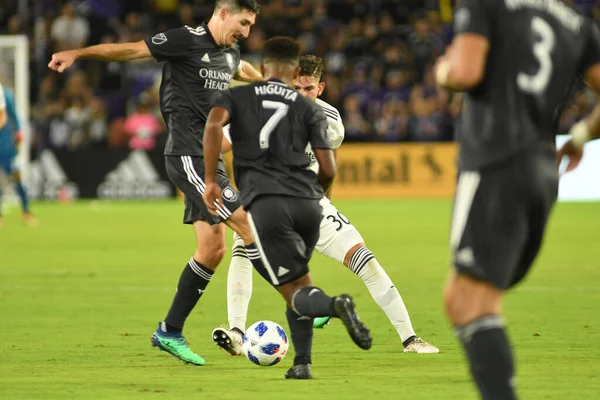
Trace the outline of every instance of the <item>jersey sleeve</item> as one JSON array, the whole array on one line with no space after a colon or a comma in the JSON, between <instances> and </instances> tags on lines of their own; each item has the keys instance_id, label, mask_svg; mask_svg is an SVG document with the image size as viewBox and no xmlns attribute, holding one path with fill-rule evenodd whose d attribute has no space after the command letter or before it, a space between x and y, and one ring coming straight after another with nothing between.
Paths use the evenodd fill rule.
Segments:
<instances>
[{"instance_id":1,"label":"jersey sleeve","mask_svg":"<svg viewBox=\"0 0 600 400\"><path fill-rule=\"evenodd\" d=\"M487 1L483 0L461 0L455 10L453 24L455 36L465 33L469 33L478 34L487 38L488 40L491 39L491 20L488 8Z\"/></svg>"},{"instance_id":2,"label":"jersey sleeve","mask_svg":"<svg viewBox=\"0 0 600 400\"><path fill-rule=\"evenodd\" d=\"M333 149L327 137L327 132L328 124L326 115L320 107L315 106L308 109L305 114L309 132L309 141L312 149Z\"/></svg>"},{"instance_id":3,"label":"jersey sleeve","mask_svg":"<svg viewBox=\"0 0 600 400\"><path fill-rule=\"evenodd\" d=\"M145 41L153 57L158 61L164 61L182 59L188 57L190 54L190 49L192 45L192 35L186 27L181 27L157 34L152 37L145 39Z\"/></svg>"},{"instance_id":4,"label":"jersey sleeve","mask_svg":"<svg viewBox=\"0 0 600 400\"><path fill-rule=\"evenodd\" d=\"M328 124L327 133L329 140L332 149L336 149L341 146L344 139L345 133L345 129L341 119L334 120L328 117Z\"/></svg>"},{"instance_id":5,"label":"jersey sleeve","mask_svg":"<svg viewBox=\"0 0 600 400\"><path fill-rule=\"evenodd\" d=\"M589 68L595 65L600 63L600 32L597 25L590 21L590 29L588 30L589 34L587 36L587 44L583 54L583 58L581 63L580 70L581 73L585 73Z\"/></svg>"},{"instance_id":6,"label":"jersey sleeve","mask_svg":"<svg viewBox=\"0 0 600 400\"><path fill-rule=\"evenodd\" d=\"M233 107L233 100L232 91L233 90L229 89L224 91L215 91L212 96L211 99L209 110L215 107L221 107L227 109L231 116Z\"/></svg>"}]
</instances>

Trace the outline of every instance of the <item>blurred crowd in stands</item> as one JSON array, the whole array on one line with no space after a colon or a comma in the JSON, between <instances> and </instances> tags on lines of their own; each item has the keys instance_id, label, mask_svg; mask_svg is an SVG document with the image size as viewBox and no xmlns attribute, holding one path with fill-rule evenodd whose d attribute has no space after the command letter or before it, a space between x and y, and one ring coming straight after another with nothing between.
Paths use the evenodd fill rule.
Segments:
<instances>
[{"instance_id":1,"label":"blurred crowd in stands","mask_svg":"<svg viewBox=\"0 0 600 400\"><path fill-rule=\"evenodd\" d=\"M343 117L348 141L419 142L452 140L456 117L460 111L460 94L451 95L436 88L431 66L452 38L451 13L453 0L263 0L261 11L248 39L241 43L242 58L258 66L263 40L276 35L289 35L301 41L307 54L315 54L325 59L326 73L323 78L326 83L323 99L338 108ZM31 111L34 145L38 148L124 147L148 149L163 145L166 136L158 101L161 66L152 59L123 64L83 60L65 74L58 74L46 69L52 52L95 44L141 40L162 31L184 25L195 26L209 19L213 8L214 0L91 0L71 1L49 0L0 0L0 34L27 34L30 44ZM563 132L590 109L596 98L580 84L567 105L560 124ZM600 22L600 5L594 0L568 0Z\"/></svg>"}]
</instances>

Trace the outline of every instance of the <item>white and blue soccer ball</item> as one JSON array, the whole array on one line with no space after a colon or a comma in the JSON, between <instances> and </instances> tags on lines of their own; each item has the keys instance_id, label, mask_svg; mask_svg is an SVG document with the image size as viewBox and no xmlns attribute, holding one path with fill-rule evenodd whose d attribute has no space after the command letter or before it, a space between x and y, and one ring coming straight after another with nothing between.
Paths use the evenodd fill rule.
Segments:
<instances>
[{"instance_id":1,"label":"white and blue soccer ball","mask_svg":"<svg viewBox=\"0 0 600 400\"><path fill-rule=\"evenodd\" d=\"M248 359L254 363L261 366L270 366L278 364L287 354L289 343L287 335L284 329L277 323L265 320L256 322L249 327L243 337L243 346L244 352Z\"/></svg>"}]
</instances>

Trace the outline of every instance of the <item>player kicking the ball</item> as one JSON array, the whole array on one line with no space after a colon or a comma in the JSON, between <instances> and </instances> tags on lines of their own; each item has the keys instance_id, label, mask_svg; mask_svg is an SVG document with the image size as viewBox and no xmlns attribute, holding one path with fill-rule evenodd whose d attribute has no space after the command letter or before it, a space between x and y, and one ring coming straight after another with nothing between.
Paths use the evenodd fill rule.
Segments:
<instances>
[{"instance_id":1,"label":"player kicking the ball","mask_svg":"<svg viewBox=\"0 0 600 400\"><path fill-rule=\"evenodd\" d=\"M286 315L295 352L294 365L284 376L288 379L311 379L312 357L313 318L327 316L340 318L357 347L367 350L373 345L370 332L357 315L352 297L345 295L331 297L313 285L308 264L318 240L322 215L320 200L330 187L335 176L335 162L331 146L327 138L327 117L319 106L299 94L291 86L299 73L300 44L288 37L274 37L265 42L261 72L267 81L238 87L214 95L208 117L203 143L206 186L203 198L208 209L215 213L222 200L222 191L217 183L217 167L221 149L223 128L231 121L231 137L234 150L234 174L257 248L263 263L255 266L257 272L281 293L287 305ZM315 174L308 169L310 161L303 152L310 142L319 166L319 173Z\"/></svg>"},{"instance_id":2,"label":"player kicking the ball","mask_svg":"<svg viewBox=\"0 0 600 400\"><path fill-rule=\"evenodd\" d=\"M439 349L418 337L413 329L407 309L395 285L372 253L366 246L362 237L356 228L330 203L331 187L320 202L323 209L323 217L320 227L320 237L315 248L317 252L343 264L363 280L372 296L388 317L401 338L406 353L438 353ZM234 355L242 355L242 338L245 328L247 311L252 289L252 266L247 259L241 238L235 236L232 258L238 262L231 261L228 277L228 288L227 292L229 329L220 326L213 331L213 339L217 345ZM327 136L332 148L337 150L344 138L344 127L338 110L327 103L317 98L324 90L326 84L320 80L324 68L322 58L310 55L301 57L299 78L294 83L296 90L304 96L316 102L326 114L328 123ZM310 146L305 150L310 160L310 169L318 174L318 164ZM329 322L330 316L314 319L314 328L321 328ZM223 142L224 152L230 149L230 144ZM248 254L248 258L258 257L258 253ZM224 137L228 137L226 129Z\"/></svg>"}]
</instances>

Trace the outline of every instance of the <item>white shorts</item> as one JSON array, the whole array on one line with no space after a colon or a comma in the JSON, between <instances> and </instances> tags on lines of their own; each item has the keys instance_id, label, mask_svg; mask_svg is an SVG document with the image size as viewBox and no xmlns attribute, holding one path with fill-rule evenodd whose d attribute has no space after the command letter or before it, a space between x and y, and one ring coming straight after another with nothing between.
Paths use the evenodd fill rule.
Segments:
<instances>
[{"instance_id":1,"label":"white shorts","mask_svg":"<svg viewBox=\"0 0 600 400\"><path fill-rule=\"evenodd\" d=\"M352 225L344 215L339 212L333 204L325 197L319 202L323 209L323 217L320 227L320 237L315 247L315 251L336 261L343 263L345 257L349 250L357 244L364 241L357 229Z\"/></svg>"}]
</instances>

